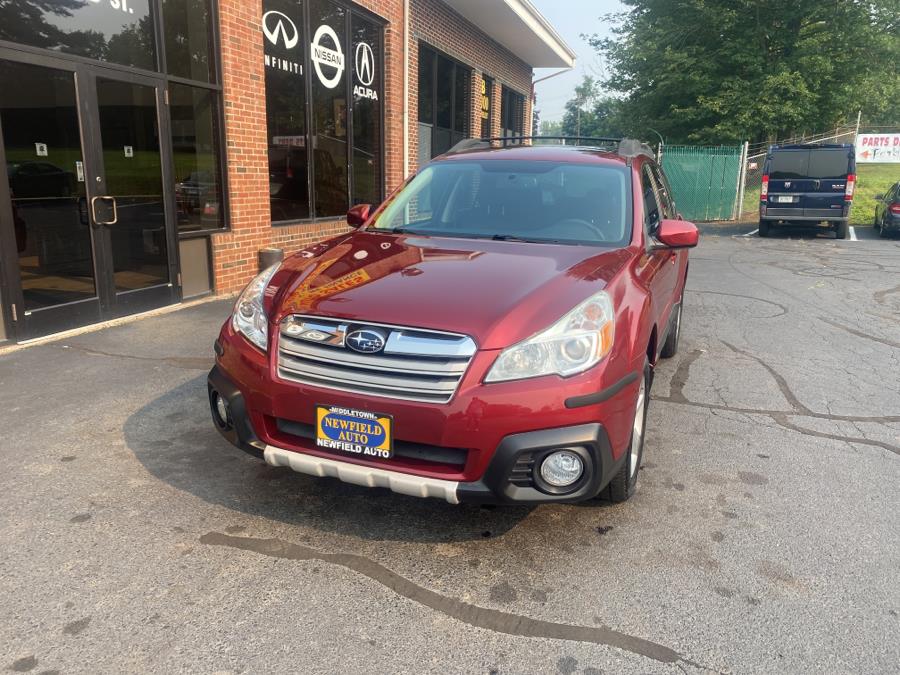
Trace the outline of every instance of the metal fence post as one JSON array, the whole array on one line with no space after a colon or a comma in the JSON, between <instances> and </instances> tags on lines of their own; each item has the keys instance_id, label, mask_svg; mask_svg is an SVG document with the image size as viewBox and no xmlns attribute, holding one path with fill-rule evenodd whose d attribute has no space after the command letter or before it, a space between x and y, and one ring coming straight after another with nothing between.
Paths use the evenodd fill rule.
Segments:
<instances>
[{"instance_id":1,"label":"metal fence post","mask_svg":"<svg viewBox=\"0 0 900 675\"><path fill-rule=\"evenodd\" d=\"M739 184L737 196L737 203L736 212L733 219L738 220L743 215L744 195L746 189L747 175L747 167L749 146L749 142L745 141L742 149L741 158L741 168L739 174Z\"/></svg>"}]
</instances>

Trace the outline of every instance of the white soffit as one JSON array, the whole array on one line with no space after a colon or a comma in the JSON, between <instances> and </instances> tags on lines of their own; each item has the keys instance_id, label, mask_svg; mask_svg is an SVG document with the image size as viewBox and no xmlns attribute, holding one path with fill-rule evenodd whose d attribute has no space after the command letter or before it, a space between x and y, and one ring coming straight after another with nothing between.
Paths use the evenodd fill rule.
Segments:
<instances>
[{"instance_id":1,"label":"white soffit","mask_svg":"<svg viewBox=\"0 0 900 675\"><path fill-rule=\"evenodd\" d=\"M487 35L534 68L574 68L576 55L560 36L553 27L528 0L442 0L448 5Z\"/></svg>"}]
</instances>

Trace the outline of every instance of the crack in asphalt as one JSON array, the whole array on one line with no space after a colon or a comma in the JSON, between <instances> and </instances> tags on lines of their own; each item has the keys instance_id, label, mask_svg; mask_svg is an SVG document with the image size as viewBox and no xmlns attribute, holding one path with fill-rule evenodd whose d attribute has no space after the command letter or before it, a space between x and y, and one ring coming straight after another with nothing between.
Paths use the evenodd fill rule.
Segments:
<instances>
[{"instance_id":1,"label":"crack in asphalt","mask_svg":"<svg viewBox=\"0 0 900 675\"><path fill-rule=\"evenodd\" d=\"M831 319L824 317L818 317L820 321L822 321L834 327L845 331L855 336L876 342L889 347L900 349L900 343L889 340L884 338L880 338L844 325Z\"/></svg>"},{"instance_id":2,"label":"crack in asphalt","mask_svg":"<svg viewBox=\"0 0 900 675\"><path fill-rule=\"evenodd\" d=\"M158 363L163 363L177 368L191 370L209 370L213 362L213 358L193 357L150 357L116 353L108 352L91 348L76 344L68 344L66 345L53 345L55 348L64 350L71 349L90 355Z\"/></svg>"},{"instance_id":3,"label":"crack in asphalt","mask_svg":"<svg viewBox=\"0 0 900 675\"><path fill-rule=\"evenodd\" d=\"M297 561L316 561L337 565L358 573L382 585L401 596L472 626L514 636L555 639L592 643L616 648L667 664L685 664L702 668L706 667L689 660L676 651L663 645L602 626L591 627L556 623L478 606L448 597L422 587L367 557L346 553L322 553L312 548L277 539L263 539L233 536L217 532L211 532L201 536L199 541L203 544L233 548L281 559Z\"/></svg>"},{"instance_id":4,"label":"crack in asphalt","mask_svg":"<svg viewBox=\"0 0 900 675\"><path fill-rule=\"evenodd\" d=\"M786 315L789 311L786 306L776 302L748 295L728 293L715 291L691 289L689 288L685 291L689 293L705 294L740 298L771 305L779 309L781 313L766 317L757 317L761 319L768 319L775 318Z\"/></svg>"},{"instance_id":5,"label":"crack in asphalt","mask_svg":"<svg viewBox=\"0 0 900 675\"><path fill-rule=\"evenodd\" d=\"M895 294L900 294L900 285L879 291L873 293L873 299L879 304L886 304L886 300L887 296Z\"/></svg>"},{"instance_id":6,"label":"crack in asphalt","mask_svg":"<svg viewBox=\"0 0 900 675\"><path fill-rule=\"evenodd\" d=\"M768 417L782 428L809 436L881 448L900 456L900 447L881 441L860 437L853 437L812 430L797 426L789 421L788 417L803 417L838 422L887 424L900 422L900 416L856 416L822 413L812 410L800 401L791 389L783 376L757 356L722 341L724 345L734 352L756 361L773 377L781 392L792 408L791 411L736 407L723 404L705 403L687 399L683 392L688 379L691 366L704 353L701 349L690 352L679 364L671 380L669 396L661 397L652 396L653 400L692 407L702 408L711 411L722 411L743 414L754 414Z\"/></svg>"}]
</instances>

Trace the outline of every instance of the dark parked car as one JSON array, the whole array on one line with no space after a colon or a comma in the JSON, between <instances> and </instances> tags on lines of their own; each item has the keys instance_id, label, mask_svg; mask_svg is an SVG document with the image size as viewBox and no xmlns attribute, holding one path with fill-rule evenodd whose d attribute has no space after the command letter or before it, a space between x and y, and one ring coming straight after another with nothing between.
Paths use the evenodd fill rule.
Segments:
<instances>
[{"instance_id":1,"label":"dark parked car","mask_svg":"<svg viewBox=\"0 0 900 675\"><path fill-rule=\"evenodd\" d=\"M852 144L836 145L795 145L773 146L769 149L764 166L760 199L759 236L767 237L772 227L779 225L824 226L833 229L839 239L847 239L850 212L856 181L855 151Z\"/></svg>"},{"instance_id":2,"label":"dark parked car","mask_svg":"<svg viewBox=\"0 0 900 675\"><path fill-rule=\"evenodd\" d=\"M437 158L370 215L369 205L353 206L347 220L356 230L301 251L256 277L242 294L216 342L216 363L207 380L213 424L230 442L271 464L307 474L451 502L574 502L602 495L616 502L631 497L639 474L653 371L659 360L677 353L689 250L699 242L696 226L679 218L664 175L646 145L626 140L604 148L548 147L493 148L484 143Z\"/></svg>"},{"instance_id":3,"label":"dark parked car","mask_svg":"<svg viewBox=\"0 0 900 675\"><path fill-rule=\"evenodd\" d=\"M878 195L876 198L877 202L875 212L874 226L879 232L882 237L886 237L890 233L895 233L900 232L900 182L893 185L884 195Z\"/></svg>"}]
</instances>

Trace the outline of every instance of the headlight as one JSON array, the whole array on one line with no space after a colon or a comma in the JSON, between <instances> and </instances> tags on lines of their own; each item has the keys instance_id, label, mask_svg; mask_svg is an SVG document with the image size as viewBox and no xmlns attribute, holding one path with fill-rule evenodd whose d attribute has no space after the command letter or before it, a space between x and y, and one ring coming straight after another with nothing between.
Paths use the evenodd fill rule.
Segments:
<instances>
[{"instance_id":1,"label":"headlight","mask_svg":"<svg viewBox=\"0 0 900 675\"><path fill-rule=\"evenodd\" d=\"M263 296L265 290L280 265L274 265L264 271L251 281L239 297L234 309L232 321L233 328L244 335L249 341L264 351L267 349L268 321L263 305Z\"/></svg>"},{"instance_id":2,"label":"headlight","mask_svg":"<svg viewBox=\"0 0 900 675\"><path fill-rule=\"evenodd\" d=\"M486 383L522 379L554 374L566 377L580 373L594 366L606 356L612 348L614 337L614 315L612 302L607 292L601 291L591 297L544 331L502 352L485 378Z\"/></svg>"}]
</instances>

